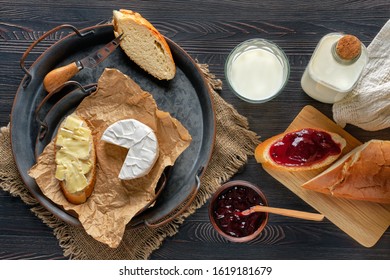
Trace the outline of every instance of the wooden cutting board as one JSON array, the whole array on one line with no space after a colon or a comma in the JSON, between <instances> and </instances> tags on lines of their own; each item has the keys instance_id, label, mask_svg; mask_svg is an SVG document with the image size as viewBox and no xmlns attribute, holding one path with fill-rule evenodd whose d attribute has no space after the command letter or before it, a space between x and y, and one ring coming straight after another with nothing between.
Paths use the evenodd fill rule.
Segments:
<instances>
[{"instance_id":1,"label":"wooden cutting board","mask_svg":"<svg viewBox=\"0 0 390 280\"><path fill-rule=\"evenodd\" d=\"M302 184L315 176L325 169L313 171L293 172L279 171L268 168L264 168L267 172L319 212L325 215L325 217L362 245L366 247L372 247L380 238L387 229L390 224L390 205L361 201L357 201L337 198L327 195L304 189L301 186ZM308 127L316 127L337 133L346 139L347 145L343 152L343 155L362 143L352 136L312 106L305 106L286 130L286 132Z\"/></svg>"}]
</instances>

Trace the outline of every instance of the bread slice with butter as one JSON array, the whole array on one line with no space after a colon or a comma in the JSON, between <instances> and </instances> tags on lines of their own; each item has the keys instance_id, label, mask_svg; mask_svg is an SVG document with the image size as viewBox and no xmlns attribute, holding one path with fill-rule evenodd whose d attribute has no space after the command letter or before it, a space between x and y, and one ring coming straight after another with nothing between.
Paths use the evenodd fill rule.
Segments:
<instances>
[{"instance_id":1,"label":"bread slice with butter","mask_svg":"<svg viewBox=\"0 0 390 280\"><path fill-rule=\"evenodd\" d=\"M165 39L153 25L139 14L130 10L121 9L113 11L113 20L114 32L116 37L123 34L121 39L120 46L130 59L151 75L160 80L170 80L174 78L176 71L176 66L170 49Z\"/></svg>"},{"instance_id":2,"label":"bread slice with butter","mask_svg":"<svg viewBox=\"0 0 390 280\"><path fill-rule=\"evenodd\" d=\"M92 132L87 122L74 113L65 118L59 128L55 140L55 153L56 171L55 176L60 182L60 186L64 195L68 201L74 204L80 204L84 203L93 191L96 179L96 158L95 145L93 139Z\"/></svg>"}]
</instances>

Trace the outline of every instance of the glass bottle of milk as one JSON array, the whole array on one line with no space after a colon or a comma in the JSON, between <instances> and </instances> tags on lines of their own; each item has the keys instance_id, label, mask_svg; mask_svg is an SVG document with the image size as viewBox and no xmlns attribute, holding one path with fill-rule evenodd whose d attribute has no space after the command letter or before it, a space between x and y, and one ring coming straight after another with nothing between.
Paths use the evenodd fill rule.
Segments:
<instances>
[{"instance_id":1,"label":"glass bottle of milk","mask_svg":"<svg viewBox=\"0 0 390 280\"><path fill-rule=\"evenodd\" d=\"M318 44L307 66L301 79L301 85L304 91L310 96L318 101L331 104L339 101L345 97L356 85L368 60L368 55L365 47L358 38L352 35L347 35L340 33L331 33L324 36Z\"/></svg>"}]
</instances>

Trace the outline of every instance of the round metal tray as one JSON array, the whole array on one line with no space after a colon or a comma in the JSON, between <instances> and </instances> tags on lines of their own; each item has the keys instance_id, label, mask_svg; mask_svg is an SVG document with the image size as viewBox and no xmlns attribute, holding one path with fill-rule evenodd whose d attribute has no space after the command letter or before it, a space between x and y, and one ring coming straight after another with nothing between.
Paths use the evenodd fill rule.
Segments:
<instances>
[{"instance_id":1,"label":"round metal tray","mask_svg":"<svg viewBox=\"0 0 390 280\"><path fill-rule=\"evenodd\" d=\"M166 38L172 52L177 68L176 78L170 81L158 81L141 69L128 58L120 48L116 50L105 60L93 69L84 69L71 79L91 90L90 84L96 83L105 68L115 68L129 76L145 90L152 94L160 109L169 112L183 124L189 131L193 139L190 146L184 151L165 175L166 179L165 185L153 206L140 213L130 221L129 226L133 227L143 224L150 226L159 226L170 221L187 208L195 196L200 186L200 179L210 159L215 139L215 115L209 87L201 71L194 60L182 49L172 41ZM33 178L28 175L28 171L36 162L36 154L40 153L51 138L60 119L76 108L83 98L85 89L73 89L69 91L66 86L44 103L37 114L36 110L48 93L44 90L42 82L46 74L52 69L82 58L103 46L114 38L112 24L94 26L80 30L68 25L58 27L48 32L28 49L21 59L21 66L26 74L20 85L16 94L11 114L11 128L12 150L18 170L29 191L40 203L61 220L76 226L80 226L79 220L71 213L67 212L44 196ZM63 28L71 28L75 31L57 42L49 48L27 69L24 64L25 59L33 48L46 37ZM43 123L49 121L49 134L42 135Z\"/></svg>"}]
</instances>

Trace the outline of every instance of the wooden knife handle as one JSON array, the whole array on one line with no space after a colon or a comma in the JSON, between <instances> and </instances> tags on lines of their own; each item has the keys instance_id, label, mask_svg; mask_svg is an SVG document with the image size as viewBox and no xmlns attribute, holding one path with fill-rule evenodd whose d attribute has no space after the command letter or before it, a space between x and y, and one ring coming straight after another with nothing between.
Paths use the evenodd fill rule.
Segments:
<instances>
[{"instance_id":1,"label":"wooden knife handle","mask_svg":"<svg viewBox=\"0 0 390 280\"><path fill-rule=\"evenodd\" d=\"M296 210L277 208L265 206L257 205L250 208L251 212L266 212L280 215L298 218L308 220L317 221L321 221L325 218L323 214L306 212Z\"/></svg>"},{"instance_id":2,"label":"wooden knife handle","mask_svg":"<svg viewBox=\"0 0 390 280\"><path fill-rule=\"evenodd\" d=\"M76 74L80 71L80 69L75 62L69 64L55 69L49 72L45 77L43 81L44 89L45 87L46 91L50 92L54 90L69 80Z\"/></svg>"}]
</instances>

